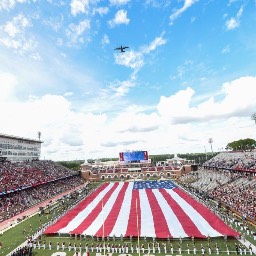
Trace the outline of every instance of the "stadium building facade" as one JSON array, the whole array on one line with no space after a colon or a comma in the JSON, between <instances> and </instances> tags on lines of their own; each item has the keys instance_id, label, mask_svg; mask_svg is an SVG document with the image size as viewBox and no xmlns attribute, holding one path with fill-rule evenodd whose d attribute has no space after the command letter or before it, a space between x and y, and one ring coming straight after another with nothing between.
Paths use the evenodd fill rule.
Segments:
<instances>
[{"instance_id":1,"label":"stadium building facade","mask_svg":"<svg viewBox=\"0 0 256 256\"><path fill-rule=\"evenodd\" d=\"M0 134L0 161L7 160L13 162L37 160L40 158L42 141L20 137L9 135L4 134Z\"/></svg>"}]
</instances>

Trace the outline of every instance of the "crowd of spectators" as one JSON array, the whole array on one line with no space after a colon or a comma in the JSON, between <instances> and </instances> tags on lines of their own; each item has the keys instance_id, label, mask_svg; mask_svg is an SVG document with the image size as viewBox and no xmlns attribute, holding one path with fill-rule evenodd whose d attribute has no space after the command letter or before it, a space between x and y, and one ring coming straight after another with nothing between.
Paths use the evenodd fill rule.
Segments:
<instances>
[{"instance_id":1,"label":"crowd of spectators","mask_svg":"<svg viewBox=\"0 0 256 256\"><path fill-rule=\"evenodd\" d=\"M181 183L199 193L202 193L208 197L213 199L220 204L240 214L245 219L249 219L256 222L256 178L255 174L252 170L255 168L256 152L252 151L253 152L243 152L221 153L209 160L197 171L184 175L180 180ZM249 167L251 171L247 171Z\"/></svg>"},{"instance_id":2,"label":"crowd of spectators","mask_svg":"<svg viewBox=\"0 0 256 256\"><path fill-rule=\"evenodd\" d=\"M237 171L233 171L222 169L213 169L199 168L199 170L195 172L191 172L187 174L180 177L180 181L187 184L192 184L193 188L200 190L200 191L209 192L218 187L221 187L228 183L231 183L238 179L238 178L243 177L251 179L252 178L252 174L244 172Z\"/></svg>"},{"instance_id":3,"label":"crowd of spectators","mask_svg":"<svg viewBox=\"0 0 256 256\"><path fill-rule=\"evenodd\" d=\"M218 169L222 169L237 170L256 171L256 150L251 150L253 151L243 151L227 152L223 152L219 154L207 161L203 164L203 167L207 168Z\"/></svg>"},{"instance_id":4,"label":"crowd of spectators","mask_svg":"<svg viewBox=\"0 0 256 256\"><path fill-rule=\"evenodd\" d=\"M218 187L211 191L209 194L223 204L233 209L241 214L245 218L249 218L256 221L256 180L248 180L248 178L241 177L228 184Z\"/></svg>"},{"instance_id":5,"label":"crowd of spectators","mask_svg":"<svg viewBox=\"0 0 256 256\"><path fill-rule=\"evenodd\" d=\"M6 161L0 163L0 193L8 193L9 191L22 189L22 188L34 186L45 183L55 180L70 176L76 175L78 173L75 171L67 168L51 161L45 160L40 161L36 159L35 161L15 162L17 163Z\"/></svg>"},{"instance_id":6,"label":"crowd of spectators","mask_svg":"<svg viewBox=\"0 0 256 256\"><path fill-rule=\"evenodd\" d=\"M40 203L64 192L74 188L84 183L84 180L80 177L79 173L51 161L41 161L37 160L37 161L18 163L5 162L0 165L0 189L3 189L0 193L0 221L3 221L21 213L35 205Z\"/></svg>"}]
</instances>

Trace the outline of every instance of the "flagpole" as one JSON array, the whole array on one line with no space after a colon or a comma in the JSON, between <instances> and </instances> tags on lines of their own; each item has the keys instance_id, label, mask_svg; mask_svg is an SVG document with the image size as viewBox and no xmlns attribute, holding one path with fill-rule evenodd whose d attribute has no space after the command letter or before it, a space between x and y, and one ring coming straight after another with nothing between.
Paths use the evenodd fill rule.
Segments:
<instances>
[{"instance_id":1,"label":"flagpole","mask_svg":"<svg viewBox=\"0 0 256 256\"><path fill-rule=\"evenodd\" d=\"M102 215L103 229L103 238L102 236L103 240L103 248L104 256L105 256L105 244L104 231L104 222L103 209L103 198L102 200Z\"/></svg>"},{"instance_id":2,"label":"flagpole","mask_svg":"<svg viewBox=\"0 0 256 256\"><path fill-rule=\"evenodd\" d=\"M140 248L139 235L140 235L139 232L139 225L138 216L137 201L137 197L136 200L136 210L137 224L137 230L138 242L139 256L140 256Z\"/></svg>"}]
</instances>

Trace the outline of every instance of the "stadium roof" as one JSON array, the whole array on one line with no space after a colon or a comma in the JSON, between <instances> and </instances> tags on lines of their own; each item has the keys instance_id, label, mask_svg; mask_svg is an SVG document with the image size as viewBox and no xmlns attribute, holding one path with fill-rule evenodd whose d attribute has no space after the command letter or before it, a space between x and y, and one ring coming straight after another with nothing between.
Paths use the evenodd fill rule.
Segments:
<instances>
[{"instance_id":1,"label":"stadium roof","mask_svg":"<svg viewBox=\"0 0 256 256\"><path fill-rule=\"evenodd\" d=\"M43 141L39 140L32 139L16 136L12 135L2 134L0 132L0 138L6 138L13 139L17 139L30 142L43 143Z\"/></svg>"}]
</instances>

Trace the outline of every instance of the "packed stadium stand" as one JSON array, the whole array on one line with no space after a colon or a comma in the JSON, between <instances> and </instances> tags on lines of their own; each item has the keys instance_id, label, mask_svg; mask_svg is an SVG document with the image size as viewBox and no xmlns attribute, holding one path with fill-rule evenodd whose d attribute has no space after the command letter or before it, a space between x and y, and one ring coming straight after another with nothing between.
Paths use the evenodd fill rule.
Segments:
<instances>
[{"instance_id":1,"label":"packed stadium stand","mask_svg":"<svg viewBox=\"0 0 256 256\"><path fill-rule=\"evenodd\" d=\"M256 151L251 151L249 152L224 152L217 155L203 164L203 167L196 172L192 172L181 177L181 182L201 193L213 199L229 209L243 217L244 219L248 219L256 223Z\"/></svg>"},{"instance_id":2,"label":"packed stadium stand","mask_svg":"<svg viewBox=\"0 0 256 256\"><path fill-rule=\"evenodd\" d=\"M68 190L83 184L84 180L80 177L79 173L51 161L46 161L34 160L36 161L13 162L5 161L0 164L0 222L14 216L43 201L51 198Z\"/></svg>"},{"instance_id":3,"label":"packed stadium stand","mask_svg":"<svg viewBox=\"0 0 256 256\"><path fill-rule=\"evenodd\" d=\"M207 168L215 168L231 170L243 171L247 171L256 172L256 150L251 150L253 151L244 151L226 152L222 152L206 162L205 162L203 166Z\"/></svg>"}]
</instances>

